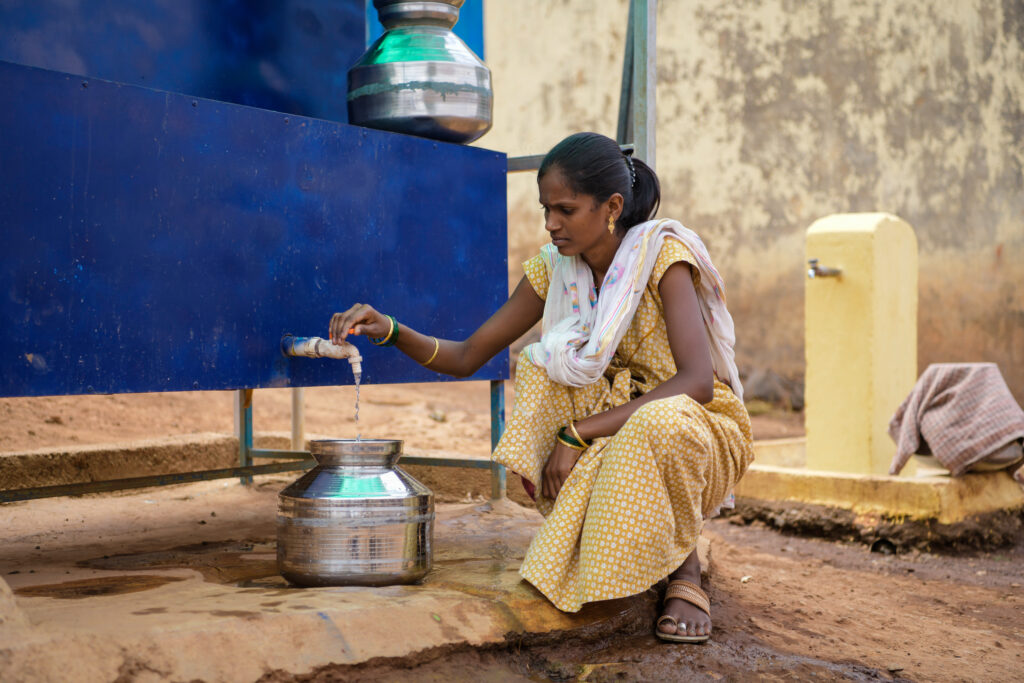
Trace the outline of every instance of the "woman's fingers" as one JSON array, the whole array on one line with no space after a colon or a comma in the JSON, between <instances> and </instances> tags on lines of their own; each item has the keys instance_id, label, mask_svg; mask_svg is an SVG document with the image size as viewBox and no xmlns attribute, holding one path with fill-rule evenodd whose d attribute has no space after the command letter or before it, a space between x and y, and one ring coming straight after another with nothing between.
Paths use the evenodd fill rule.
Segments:
<instances>
[{"instance_id":1,"label":"woman's fingers","mask_svg":"<svg viewBox=\"0 0 1024 683\"><path fill-rule=\"evenodd\" d=\"M331 319L329 327L329 337L332 342L336 343L344 339L346 332L343 326L344 313L335 313Z\"/></svg>"},{"instance_id":2,"label":"woman's fingers","mask_svg":"<svg viewBox=\"0 0 1024 683\"><path fill-rule=\"evenodd\" d=\"M350 334L374 336L381 336L376 328L381 327L381 321L383 317L367 304L356 303L343 313L336 313L332 316L329 326L330 340L335 343L341 342Z\"/></svg>"},{"instance_id":3,"label":"woman's fingers","mask_svg":"<svg viewBox=\"0 0 1024 683\"><path fill-rule=\"evenodd\" d=\"M556 445L548 459L543 470L542 494L550 499L554 500L569 477L578 458L579 453L567 447Z\"/></svg>"},{"instance_id":4,"label":"woman's fingers","mask_svg":"<svg viewBox=\"0 0 1024 683\"><path fill-rule=\"evenodd\" d=\"M337 343L344 340L348 333L350 326L349 321L357 311L361 308L362 304L356 303L346 311L341 313L336 313L332 316L329 327L330 339L332 342Z\"/></svg>"},{"instance_id":5,"label":"woman's fingers","mask_svg":"<svg viewBox=\"0 0 1024 683\"><path fill-rule=\"evenodd\" d=\"M549 490L550 494L549 496L552 500L556 499L561 488L561 482L558 477L554 472L549 475Z\"/></svg>"},{"instance_id":6,"label":"woman's fingers","mask_svg":"<svg viewBox=\"0 0 1024 683\"><path fill-rule=\"evenodd\" d=\"M554 449L550 455L542 473L542 494L553 501L556 497L560 487L557 483L554 471L554 466L556 457L557 449Z\"/></svg>"}]
</instances>

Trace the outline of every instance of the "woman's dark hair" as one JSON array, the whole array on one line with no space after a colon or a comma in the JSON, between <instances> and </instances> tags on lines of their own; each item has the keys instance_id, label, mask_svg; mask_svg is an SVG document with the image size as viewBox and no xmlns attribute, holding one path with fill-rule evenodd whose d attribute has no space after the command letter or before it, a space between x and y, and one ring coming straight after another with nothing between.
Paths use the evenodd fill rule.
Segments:
<instances>
[{"instance_id":1,"label":"woman's dark hair","mask_svg":"<svg viewBox=\"0 0 1024 683\"><path fill-rule=\"evenodd\" d=\"M547 153L538 172L538 181L553 168L558 168L574 192L593 196L598 203L602 203L615 193L621 194L624 200L623 210L616 224L623 231L654 217L660 203L660 184L654 171L638 158L627 158L632 152L623 152L615 141L605 136L590 131L571 135L560 142Z\"/></svg>"}]
</instances>

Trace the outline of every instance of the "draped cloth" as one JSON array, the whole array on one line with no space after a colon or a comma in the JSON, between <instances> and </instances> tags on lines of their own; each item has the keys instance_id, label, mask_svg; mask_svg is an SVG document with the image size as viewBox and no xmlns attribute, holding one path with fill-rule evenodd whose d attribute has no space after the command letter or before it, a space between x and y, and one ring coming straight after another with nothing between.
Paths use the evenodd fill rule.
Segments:
<instances>
[{"instance_id":1,"label":"draped cloth","mask_svg":"<svg viewBox=\"0 0 1024 683\"><path fill-rule=\"evenodd\" d=\"M729 385L742 401L742 387L735 361L734 346L735 341L734 324L726 306L724 283L699 236L676 220L662 219L639 224L627 231L603 280L600 296L595 300L585 294L593 289L593 273L580 256L561 256L554 245L546 245L542 250L543 257L553 262L551 284L544 308L541 340L524 348L520 356L545 369L552 380L566 386L581 387L594 383L603 375L628 328L642 296L664 240L671 235L686 245L695 256L700 275L697 296L705 326L715 374Z\"/></svg>"},{"instance_id":2,"label":"draped cloth","mask_svg":"<svg viewBox=\"0 0 1024 683\"><path fill-rule=\"evenodd\" d=\"M974 466L987 460L1009 444L1024 439L1024 412L1014 399L995 363L939 363L928 366L890 421L888 432L897 445L897 452L891 464L890 474L897 475L913 454L931 454L955 476L963 475ZM1020 466L1013 476L1024 486L1024 466Z\"/></svg>"}]
</instances>

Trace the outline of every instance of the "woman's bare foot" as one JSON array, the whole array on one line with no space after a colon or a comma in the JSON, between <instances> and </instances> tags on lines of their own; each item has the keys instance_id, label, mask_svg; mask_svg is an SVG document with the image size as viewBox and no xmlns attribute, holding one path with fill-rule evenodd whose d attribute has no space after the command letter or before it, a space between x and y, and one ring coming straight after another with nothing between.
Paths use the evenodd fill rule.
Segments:
<instances>
[{"instance_id":1,"label":"woman's bare foot","mask_svg":"<svg viewBox=\"0 0 1024 683\"><path fill-rule=\"evenodd\" d=\"M666 620L657 626L658 631L669 635L688 636L706 636L711 634L712 628L712 622L710 616L694 604L678 598L671 598L664 603L663 614L672 617L677 623ZM701 581L701 571L700 562L695 549L686 559L681 566L669 575L669 580L683 579L700 587Z\"/></svg>"}]
</instances>

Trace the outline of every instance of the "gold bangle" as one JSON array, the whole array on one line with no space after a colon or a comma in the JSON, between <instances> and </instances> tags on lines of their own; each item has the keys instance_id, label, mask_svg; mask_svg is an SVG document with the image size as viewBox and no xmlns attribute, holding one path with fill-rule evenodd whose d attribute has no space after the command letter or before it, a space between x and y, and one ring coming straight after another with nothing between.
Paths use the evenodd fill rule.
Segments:
<instances>
[{"instance_id":1,"label":"gold bangle","mask_svg":"<svg viewBox=\"0 0 1024 683\"><path fill-rule=\"evenodd\" d=\"M395 330L395 319L390 316L386 316L389 321L389 330L387 334L382 337L376 338L370 338L371 343L378 346L384 346Z\"/></svg>"},{"instance_id":2,"label":"gold bangle","mask_svg":"<svg viewBox=\"0 0 1024 683\"><path fill-rule=\"evenodd\" d=\"M582 444L588 447L592 444L581 437L576 428L573 421L568 422L568 428L576 439Z\"/></svg>"},{"instance_id":3,"label":"gold bangle","mask_svg":"<svg viewBox=\"0 0 1024 683\"><path fill-rule=\"evenodd\" d=\"M567 440L560 435L556 437L559 442L573 449L581 452L586 450L587 446L579 446L572 443Z\"/></svg>"},{"instance_id":4,"label":"gold bangle","mask_svg":"<svg viewBox=\"0 0 1024 683\"><path fill-rule=\"evenodd\" d=\"M435 343L434 350L432 354L429 359L422 363L421 363L424 367L429 366L430 363L434 361L439 351L439 340L435 337L433 337Z\"/></svg>"}]
</instances>

